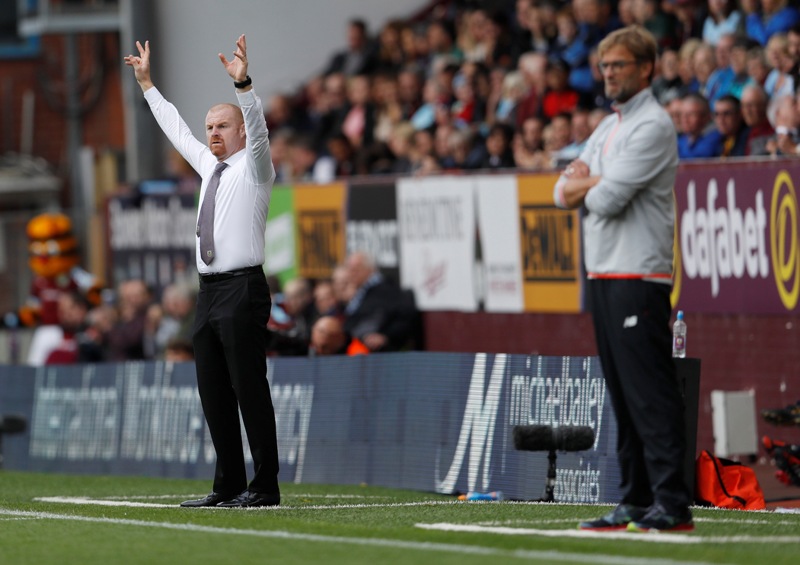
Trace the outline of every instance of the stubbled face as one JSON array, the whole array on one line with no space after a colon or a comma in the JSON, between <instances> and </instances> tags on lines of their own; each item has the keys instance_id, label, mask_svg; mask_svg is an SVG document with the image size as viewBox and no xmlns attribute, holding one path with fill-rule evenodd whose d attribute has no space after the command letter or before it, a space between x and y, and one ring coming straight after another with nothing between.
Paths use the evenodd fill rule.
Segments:
<instances>
[{"instance_id":1,"label":"stubbled face","mask_svg":"<svg viewBox=\"0 0 800 565\"><path fill-rule=\"evenodd\" d=\"M602 73L605 84L605 92L607 97L619 103L624 103L649 85L649 75L653 65L649 63L640 63L636 61L632 53L625 47L621 45L613 45L600 57L600 62L605 68Z\"/></svg>"},{"instance_id":2,"label":"stubbled face","mask_svg":"<svg viewBox=\"0 0 800 565\"><path fill-rule=\"evenodd\" d=\"M207 144L213 154L220 162L244 148L246 139L244 123L233 107L226 105L219 105L211 108L206 117L206 126Z\"/></svg>"}]
</instances>

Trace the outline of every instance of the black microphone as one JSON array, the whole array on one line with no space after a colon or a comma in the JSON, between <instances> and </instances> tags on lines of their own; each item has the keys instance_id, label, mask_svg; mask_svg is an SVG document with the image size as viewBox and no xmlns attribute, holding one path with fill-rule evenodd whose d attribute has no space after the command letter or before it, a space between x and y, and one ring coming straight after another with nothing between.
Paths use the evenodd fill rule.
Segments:
<instances>
[{"instance_id":1,"label":"black microphone","mask_svg":"<svg viewBox=\"0 0 800 565\"><path fill-rule=\"evenodd\" d=\"M24 432L27 427L27 421L24 417L16 415L7 415L5 416L0 416L0 434L6 433L7 434L12 434Z\"/></svg>"},{"instance_id":2,"label":"black microphone","mask_svg":"<svg viewBox=\"0 0 800 565\"><path fill-rule=\"evenodd\" d=\"M554 428L550 426L540 425L533 425L529 426L514 426L513 437L515 449L526 451L562 451L569 452L586 450L593 447L595 439L593 429L588 426L570 426Z\"/></svg>"}]
</instances>

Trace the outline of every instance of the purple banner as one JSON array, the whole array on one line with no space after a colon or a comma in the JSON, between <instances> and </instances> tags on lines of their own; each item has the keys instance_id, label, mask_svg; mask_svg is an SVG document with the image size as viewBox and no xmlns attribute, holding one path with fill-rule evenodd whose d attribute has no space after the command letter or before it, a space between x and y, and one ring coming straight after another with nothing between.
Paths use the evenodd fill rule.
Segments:
<instances>
[{"instance_id":1,"label":"purple banner","mask_svg":"<svg viewBox=\"0 0 800 565\"><path fill-rule=\"evenodd\" d=\"M672 303L678 308L694 312L721 312L763 314L781 314L798 311L798 296L800 292L800 248L798 244L798 204L795 186L800 180L800 162L772 162L732 164L681 168L676 182L676 263Z\"/></svg>"}]
</instances>

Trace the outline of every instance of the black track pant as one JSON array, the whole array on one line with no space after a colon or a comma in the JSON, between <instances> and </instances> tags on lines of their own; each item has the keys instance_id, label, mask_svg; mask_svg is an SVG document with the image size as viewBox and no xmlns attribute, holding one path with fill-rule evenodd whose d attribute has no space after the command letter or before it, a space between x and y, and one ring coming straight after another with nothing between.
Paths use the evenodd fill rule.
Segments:
<instances>
[{"instance_id":1,"label":"black track pant","mask_svg":"<svg viewBox=\"0 0 800 565\"><path fill-rule=\"evenodd\" d=\"M685 448L684 404L676 379L674 363L671 354L671 334L669 326L671 308L669 285L633 279L593 279L588 284L599 356L618 425L618 454L621 476L622 502L645 507L657 501L672 513L683 513L691 502L683 474Z\"/></svg>"}]
</instances>

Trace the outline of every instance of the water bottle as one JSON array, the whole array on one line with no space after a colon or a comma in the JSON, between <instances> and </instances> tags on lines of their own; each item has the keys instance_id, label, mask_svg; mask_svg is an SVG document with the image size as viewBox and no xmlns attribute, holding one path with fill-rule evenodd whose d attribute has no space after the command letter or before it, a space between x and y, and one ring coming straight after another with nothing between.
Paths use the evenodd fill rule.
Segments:
<instances>
[{"instance_id":1,"label":"water bottle","mask_svg":"<svg viewBox=\"0 0 800 565\"><path fill-rule=\"evenodd\" d=\"M473 492L471 491L467 493L459 496L459 500L472 501L496 501L503 500L503 496L502 492L498 491L488 492Z\"/></svg>"},{"instance_id":2,"label":"water bottle","mask_svg":"<svg viewBox=\"0 0 800 565\"><path fill-rule=\"evenodd\" d=\"M686 358L686 337L687 327L684 318L684 314L682 310L677 311L677 318L673 326L673 337L672 356L675 358Z\"/></svg>"}]
</instances>

